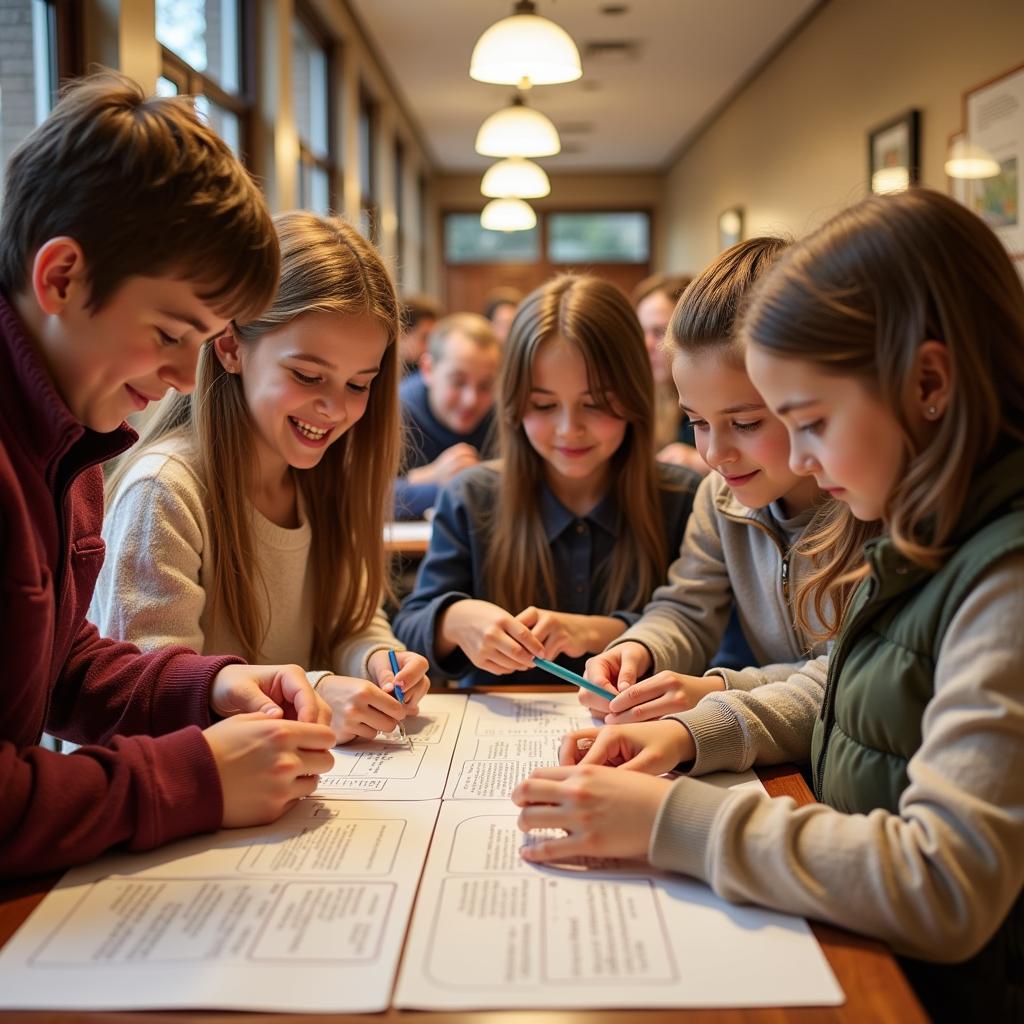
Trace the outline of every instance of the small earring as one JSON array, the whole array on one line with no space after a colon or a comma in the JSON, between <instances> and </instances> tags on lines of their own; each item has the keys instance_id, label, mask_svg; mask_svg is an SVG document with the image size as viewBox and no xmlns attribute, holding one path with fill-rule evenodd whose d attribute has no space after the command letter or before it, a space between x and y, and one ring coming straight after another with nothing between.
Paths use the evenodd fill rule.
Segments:
<instances>
[{"instance_id":1,"label":"small earring","mask_svg":"<svg viewBox=\"0 0 1024 1024\"><path fill-rule=\"evenodd\" d=\"M926 414L929 419L934 419L938 414L938 409L934 404L930 404L926 410Z\"/></svg>"}]
</instances>

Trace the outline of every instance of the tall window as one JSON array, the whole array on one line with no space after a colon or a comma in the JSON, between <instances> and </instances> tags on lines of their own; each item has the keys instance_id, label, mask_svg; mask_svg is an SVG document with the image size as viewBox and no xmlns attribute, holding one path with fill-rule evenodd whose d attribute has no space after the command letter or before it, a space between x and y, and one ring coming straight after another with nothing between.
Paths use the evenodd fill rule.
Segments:
<instances>
[{"instance_id":1,"label":"tall window","mask_svg":"<svg viewBox=\"0 0 1024 1024\"><path fill-rule=\"evenodd\" d=\"M196 109L239 156L244 156L247 147L247 131L251 104L244 82L243 40L247 26L243 20L243 12L251 6L235 0L156 0L156 33L162 49L162 71L157 90L161 95L188 94L196 96Z\"/></svg>"},{"instance_id":2,"label":"tall window","mask_svg":"<svg viewBox=\"0 0 1024 1024\"><path fill-rule=\"evenodd\" d=\"M427 195L427 180L425 174L421 173L417 177L417 186L415 195L416 203L416 210L415 219L418 234L419 282L420 290L427 287L428 244Z\"/></svg>"},{"instance_id":3,"label":"tall window","mask_svg":"<svg viewBox=\"0 0 1024 1024\"><path fill-rule=\"evenodd\" d=\"M30 131L46 117L55 101L58 85L58 30L56 5L46 0L0 0L0 23L2 30L0 37L0 177L10 155ZM0 179L0 197L4 185Z\"/></svg>"},{"instance_id":4,"label":"tall window","mask_svg":"<svg viewBox=\"0 0 1024 1024\"><path fill-rule=\"evenodd\" d=\"M365 237L376 244L378 237L378 210L376 184L375 148L376 140L376 110L373 101L364 90L360 90L358 124L358 130L360 198L360 230Z\"/></svg>"},{"instance_id":5,"label":"tall window","mask_svg":"<svg viewBox=\"0 0 1024 1024\"><path fill-rule=\"evenodd\" d=\"M328 38L304 8L300 7L292 27L292 64L294 109L299 140L298 177L300 206L323 215L328 214L336 205L333 198L334 184L337 178L335 164L332 158L330 102L330 52Z\"/></svg>"},{"instance_id":6,"label":"tall window","mask_svg":"<svg viewBox=\"0 0 1024 1024\"><path fill-rule=\"evenodd\" d=\"M396 138L394 148L393 168L394 178L394 198L396 222L395 248L396 256L396 275L399 288L403 287L405 283L405 225L404 214L405 192L405 149L402 141Z\"/></svg>"}]
</instances>

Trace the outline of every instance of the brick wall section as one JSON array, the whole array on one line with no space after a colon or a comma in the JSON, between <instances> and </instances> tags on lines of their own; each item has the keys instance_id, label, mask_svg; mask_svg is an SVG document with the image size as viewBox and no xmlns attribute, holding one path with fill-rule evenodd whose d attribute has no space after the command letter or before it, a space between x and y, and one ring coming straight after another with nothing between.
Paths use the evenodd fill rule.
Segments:
<instances>
[{"instance_id":1,"label":"brick wall section","mask_svg":"<svg viewBox=\"0 0 1024 1024\"><path fill-rule=\"evenodd\" d=\"M0 0L0 166L5 166L10 153L35 125L31 0ZM0 194L2 194L2 180L0 180Z\"/></svg>"}]
</instances>

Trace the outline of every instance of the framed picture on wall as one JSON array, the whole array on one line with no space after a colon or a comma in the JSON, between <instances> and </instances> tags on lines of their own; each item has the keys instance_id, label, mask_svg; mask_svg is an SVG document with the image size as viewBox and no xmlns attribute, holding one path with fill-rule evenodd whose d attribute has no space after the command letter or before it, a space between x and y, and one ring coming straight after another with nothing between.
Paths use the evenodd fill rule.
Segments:
<instances>
[{"instance_id":1,"label":"framed picture on wall","mask_svg":"<svg viewBox=\"0 0 1024 1024\"><path fill-rule=\"evenodd\" d=\"M912 109L868 132L868 176L870 191L877 194L903 191L920 180L920 111Z\"/></svg>"},{"instance_id":2,"label":"framed picture on wall","mask_svg":"<svg viewBox=\"0 0 1024 1024\"><path fill-rule=\"evenodd\" d=\"M734 206L722 212L718 218L718 235L719 249L724 250L739 242L743 239L744 214L743 208L739 206Z\"/></svg>"},{"instance_id":3,"label":"framed picture on wall","mask_svg":"<svg viewBox=\"0 0 1024 1024\"><path fill-rule=\"evenodd\" d=\"M1000 238L1014 259L1024 260L1024 218L1022 214L1022 183L1024 179L1024 64L991 81L966 91L964 95L964 134L971 145L992 158L998 166L998 173L966 181L967 205L984 220Z\"/></svg>"}]
</instances>

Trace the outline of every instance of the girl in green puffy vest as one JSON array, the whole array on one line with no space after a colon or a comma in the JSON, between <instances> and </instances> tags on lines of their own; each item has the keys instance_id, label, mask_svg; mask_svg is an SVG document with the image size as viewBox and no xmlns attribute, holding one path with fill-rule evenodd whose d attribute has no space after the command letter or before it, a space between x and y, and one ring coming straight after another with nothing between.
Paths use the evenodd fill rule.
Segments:
<instances>
[{"instance_id":1,"label":"girl in green puffy vest","mask_svg":"<svg viewBox=\"0 0 1024 1024\"><path fill-rule=\"evenodd\" d=\"M890 942L926 1007L937 1020L1024 1020L1024 435L1024 287L998 238L978 217L942 194L917 189L898 195L870 198L843 212L790 251L758 285L745 315L746 362L753 382L790 431L791 465L838 499L838 510L809 541L819 569L796 594L797 619L808 622L814 609L835 640L822 701L805 701L802 721L778 721L790 681L706 696L720 708L713 737L694 730L687 711L661 721L581 732L565 738L562 767L536 771L516 792L521 828L564 828L568 835L524 848L529 860L551 860L578 854L635 857L706 880L719 895L827 921ZM802 808L746 790L718 790L690 776L778 761L786 756L809 762L819 804ZM776 733L802 736L802 748L781 750ZM653 777L678 765L687 773L676 781Z\"/></svg>"}]
</instances>

